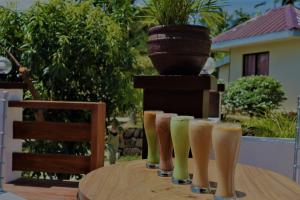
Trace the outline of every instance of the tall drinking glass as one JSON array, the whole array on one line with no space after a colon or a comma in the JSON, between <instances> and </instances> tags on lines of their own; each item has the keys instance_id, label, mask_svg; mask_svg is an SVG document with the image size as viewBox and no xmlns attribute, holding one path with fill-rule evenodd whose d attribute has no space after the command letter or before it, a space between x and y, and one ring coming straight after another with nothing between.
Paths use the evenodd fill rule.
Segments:
<instances>
[{"instance_id":1,"label":"tall drinking glass","mask_svg":"<svg viewBox=\"0 0 300 200\"><path fill-rule=\"evenodd\" d=\"M159 164L159 151L157 137L155 121L156 121L156 115L159 113L164 113L161 111L144 111L144 128L146 136L148 147L148 151L146 167L151 169L155 169L158 168Z\"/></svg>"},{"instance_id":2,"label":"tall drinking glass","mask_svg":"<svg viewBox=\"0 0 300 200\"><path fill-rule=\"evenodd\" d=\"M175 117L171 117L171 136L174 149L175 157L175 162L174 169L172 177L172 182L176 184L190 184L191 182L188 171L188 158L190 146L188 133L189 123L190 119L191 120L195 118L191 116L179 116Z\"/></svg>"},{"instance_id":3,"label":"tall drinking glass","mask_svg":"<svg viewBox=\"0 0 300 200\"><path fill-rule=\"evenodd\" d=\"M212 131L213 123L208 121L202 120L191 120L189 126L189 137L193 158L193 174L192 187L191 185L192 192L199 193L210 193L210 189L208 176L208 172L209 156L212 145L211 146L212 138Z\"/></svg>"},{"instance_id":4,"label":"tall drinking glass","mask_svg":"<svg viewBox=\"0 0 300 200\"><path fill-rule=\"evenodd\" d=\"M177 116L177 114L171 113L161 113L156 115L156 131L157 133L160 150L160 161L158 175L164 177L168 177L172 176L173 168L172 155L173 151L173 147L171 138L170 127L170 123L171 117L173 117Z\"/></svg>"},{"instance_id":5,"label":"tall drinking glass","mask_svg":"<svg viewBox=\"0 0 300 200\"><path fill-rule=\"evenodd\" d=\"M213 147L215 151L216 166L217 172L217 183L218 181L217 189L215 195L215 200L220 200L225 199L227 200L236 199L234 178L235 176L235 170L238 158L242 133L242 130L240 125L228 123L221 123L214 126L212 134L212 139Z\"/></svg>"}]
</instances>

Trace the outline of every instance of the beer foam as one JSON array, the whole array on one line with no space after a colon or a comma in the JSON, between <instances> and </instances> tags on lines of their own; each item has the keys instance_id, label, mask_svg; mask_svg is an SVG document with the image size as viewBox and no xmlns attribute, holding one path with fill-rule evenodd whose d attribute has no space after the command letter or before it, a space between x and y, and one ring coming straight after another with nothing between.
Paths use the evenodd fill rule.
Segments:
<instances>
[{"instance_id":1,"label":"beer foam","mask_svg":"<svg viewBox=\"0 0 300 200\"><path fill-rule=\"evenodd\" d=\"M176 113L157 113L156 116L160 118L168 118L178 116Z\"/></svg>"},{"instance_id":2,"label":"beer foam","mask_svg":"<svg viewBox=\"0 0 300 200\"><path fill-rule=\"evenodd\" d=\"M230 123L224 122L226 123L216 123L214 127L216 129L221 129L225 131L234 132L238 132L236 131L241 132L242 130L241 125L236 123Z\"/></svg>"},{"instance_id":3,"label":"beer foam","mask_svg":"<svg viewBox=\"0 0 300 200\"><path fill-rule=\"evenodd\" d=\"M216 123L207 119L194 119L190 121L190 124L194 126L212 126Z\"/></svg>"},{"instance_id":4,"label":"beer foam","mask_svg":"<svg viewBox=\"0 0 300 200\"><path fill-rule=\"evenodd\" d=\"M175 116L171 118L171 120L180 121L192 120L195 118L192 116Z\"/></svg>"}]
</instances>

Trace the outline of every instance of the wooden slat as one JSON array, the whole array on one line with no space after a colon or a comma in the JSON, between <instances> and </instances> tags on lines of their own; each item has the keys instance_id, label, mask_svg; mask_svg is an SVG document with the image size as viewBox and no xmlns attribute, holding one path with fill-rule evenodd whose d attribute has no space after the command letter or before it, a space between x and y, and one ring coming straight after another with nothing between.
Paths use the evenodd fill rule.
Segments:
<instances>
[{"instance_id":1,"label":"wooden slat","mask_svg":"<svg viewBox=\"0 0 300 200\"><path fill-rule=\"evenodd\" d=\"M21 178L11 182L3 184L4 190L11 193L28 200L76 200L78 189L78 182L68 181L51 180L47 180L27 179ZM13 200L15 199L10 199Z\"/></svg>"},{"instance_id":2,"label":"wooden slat","mask_svg":"<svg viewBox=\"0 0 300 200\"><path fill-rule=\"evenodd\" d=\"M98 104L97 108L92 112L91 133L91 162L90 169L93 170L104 166L104 157L105 137L105 126L106 112L106 108L105 104Z\"/></svg>"},{"instance_id":3,"label":"wooden slat","mask_svg":"<svg viewBox=\"0 0 300 200\"><path fill-rule=\"evenodd\" d=\"M219 117L220 107L220 93L218 92L210 92L209 95L209 103L208 101L209 109L209 117Z\"/></svg>"},{"instance_id":4,"label":"wooden slat","mask_svg":"<svg viewBox=\"0 0 300 200\"><path fill-rule=\"evenodd\" d=\"M90 141L91 132L91 128L90 124L86 123L68 123L46 122L21 122L15 121L13 124L13 135L14 139L40 139L45 140L68 141Z\"/></svg>"},{"instance_id":5,"label":"wooden slat","mask_svg":"<svg viewBox=\"0 0 300 200\"><path fill-rule=\"evenodd\" d=\"M90 157L86 156L63 155L57 154L41 154L13 153L13 167L12 165L14 171L32 171L51 172L55 173L84 174L90 172Z\"/></svg>"},{"instance_id":6,"label":"wooden slat","mask_svg":"<svg viewBox=\"0 0 300 200\"><path fill-rule=\"evenodd\" d=\"M203 90L217 90L217 80L215 77L211 76L201 75L203 76L180 76L182 75L175 76L161 75L159 76L135 76L134 79L134 87L137 88L149 89L162 90L189 90L187 91L194 90L198 91Z\"/></svg>"},{"instance_id":7,"label":"wooden slat","mask_svg":"<svg viewBox=\"0 0 300 200\"><path fill-rule=\"evenodd\" d=\"M0 82L0 88L3 89L25 89L27 88L26 84L22 83L14 82Z\"/></svg>"},{"instance_id":8,"label":"wooden slat","mask_svg":"<svg viewBox=\"0 0 300 200\"><path fill-rule=\"evenodd\" d=\"M16 186L20 186L27 187L25 186L32 187L42 187L49 188L53 187L72 188L77 188L78 190L78 186L79 182L75 180L54 180L44 179L26 178L19 178L8 182L7 184L12 184Z\"/></svg>"},{"instance_id":9,"label":"wooden slat","mask_svg":"<svg viewBox=\"0 0 300 200\"><path fill-rule=\"evenodd\" d=\"M20 107L24 108L41 109L55 109L74 110L92 110L96 108L98 104L103 104L105 103L97 102L77 102L57 101L43 101L32 100L28 101L10 101L9 103L9 107Z\"/></svg>"}]
</instances>

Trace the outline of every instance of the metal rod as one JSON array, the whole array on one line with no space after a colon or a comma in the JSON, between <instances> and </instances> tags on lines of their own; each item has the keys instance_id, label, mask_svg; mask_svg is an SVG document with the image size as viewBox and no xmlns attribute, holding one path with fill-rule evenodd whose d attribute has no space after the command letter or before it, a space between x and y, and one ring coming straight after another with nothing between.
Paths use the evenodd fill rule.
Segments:
<instances>
[{"instance_id":1,"label":"metal rod","mask_svg":"<svg viewBox=\"0 0 300 200\"><path fill-rule=\"evenodd\" d=\"M300 138L300 106L300 96L298 96L297 99L297 126L296 130L295 143L294 158L293 175L293 180L299 183L298 176L298 172L300 168L300 165L298 163L298 157Z\"/></svg>"},{"instance_id":2,"label":"metal rod","mask_svg":"<svg viewBox=\"0 0 300 200\"><path fill-rule=\"evenodd\" d=\"M222 117L222 110L223 112L222 107L222 100L223 92L219 92L219 120L222 121L223 119L222 120L223 115Z\"/></svg>"},{"instance_id":3,"label":"metal rod","mask_svg":"<svg viewBox=\"0 0 300 200\"><path fill-rule=\"evenodd\" d=\"M7 102L8 96L8 92L0 92L0 118L1 116L0 123L0 132L3 134L0 134L0 147L3 147L1 148L0 149L0 178L1 176L0 183L0 193L4 193L3 184L3 175L2 171L4 162L3 158L4 152L4 140L5 130L6 114Z\"/></svg>"}]
</instances>

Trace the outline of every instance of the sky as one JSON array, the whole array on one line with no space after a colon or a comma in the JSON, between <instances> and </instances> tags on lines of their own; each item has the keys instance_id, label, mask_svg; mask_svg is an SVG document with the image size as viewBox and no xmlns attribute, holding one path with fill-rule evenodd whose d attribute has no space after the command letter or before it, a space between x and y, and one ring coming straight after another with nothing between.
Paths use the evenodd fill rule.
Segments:
<instances>
[{"instance_id":1,"label":"sky","mask_svg":"<svg viewBox=\"0 0 300 200\"><path fill-rule=\"evenodd\" d=\"M259 11L263 13L264 12L269 9L270 9L281 6L281 0L279 0L279 3L275 4L274 5L274 0L228 0L229 7L224 8L230 12L232 12L235 10L242 9L247 12L252 13L259 12ZM265 1L266 3L266 4L256 9L255 10L254 6ZM297 6L300 4L298 3L295 5Z\"/></svg>"},{"instance_id":2,"label":"sky","mask_svg":"<svg viewBox=\"0 0 300 200\"><path fill-rule=\"evenodd\" d=\"M267 9L274 8L274 0L227 0L229 5L224 9L231 13L235 10L241 9L241 8L245 11L251 13L261 12L262 13L266 11ZM17 10L24 9L25 7L25 9L31 6L34 0L0 0L0 5L7 5L7 3L13 4L14 2L18 2L17 5ZM266 5L262 6L258 9L255 10L254 7L257 4L262 2L265 1L268 3ZM141 3L145 1L146 0L137 0L138 3ZM46 0L40 0L43 1L48 1ZM297 5L299 5L300 6L299 2ZM279 5L278 3L277 7Z\"/></svg>"},{"instance_id":3,"label":"sky","mask_svg":"<svg viewBox=\"0 0 300 200\"><path fill-rule=\"evenodd\" d=\"M13 8L17 8L15 9L18 10L29 8L35 0L0 0L0 6L8 6ZM47 1L45 0L40 0L43 1Z\"/></svg>"},{"instance_id":4,"label":"sky","mask_svg":"<svg viewBox=\"0 0 300 200\"><path fill-rule=\"evenodd\" d=\"M271 9L275 7L274 2L274 0L226 0L228 1L228 6L225 7L225 10L232 14L234 10L237 10L242 9L247 12L251 13L255 13L259 12L264 13L266 10ZM259 3L263 2L264 1L267 3L265 5L260 7L257 9L256 9L253 7ZM138 3L144 2L144 0L137 0ZM277 7L281 5L278 2ZM297 5L300 6L299 2Z\"/></svg>"}]
</instances>

